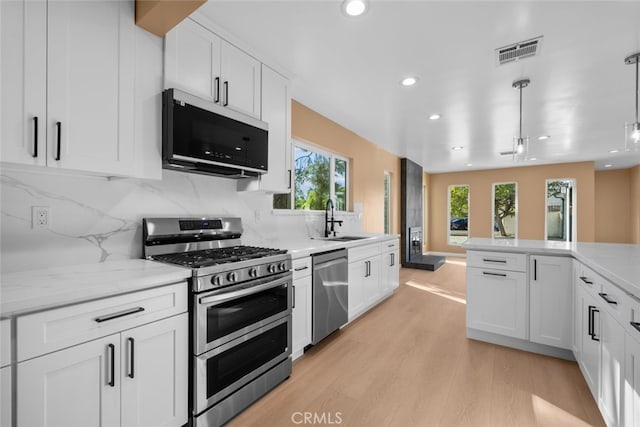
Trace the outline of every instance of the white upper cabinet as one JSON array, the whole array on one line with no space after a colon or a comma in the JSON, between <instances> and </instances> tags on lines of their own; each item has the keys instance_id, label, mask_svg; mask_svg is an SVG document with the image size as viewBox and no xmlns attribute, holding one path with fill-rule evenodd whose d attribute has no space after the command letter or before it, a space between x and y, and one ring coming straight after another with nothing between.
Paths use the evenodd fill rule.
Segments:
<instances>
[{"instance_id":1,"label":"white upper cabinet","mask_svg":"<svg viewBox=\"0 0 640 427\"><path fill-rule=\"evenodd\" d=\"M260 101L261 97L260 82L260 62L251 56L229 43L191 19L186 19L167 34L165 38L165 88L177 88L221 105L260 119Z\"/></svg>"},{"instance_id":2,"label":"white upper cabinet","mask_svg":"<svg viewBox=\"0 0 640 427\"><path fill-rule=\"evenodd\" d=\"M2 160L6 162L37 165L109 175L132 175L134 162L134 107L135 103L134 80L134 2L89 1L85 2L26 2L2 2L2 143Z\"/></svg>"}]
</instances>

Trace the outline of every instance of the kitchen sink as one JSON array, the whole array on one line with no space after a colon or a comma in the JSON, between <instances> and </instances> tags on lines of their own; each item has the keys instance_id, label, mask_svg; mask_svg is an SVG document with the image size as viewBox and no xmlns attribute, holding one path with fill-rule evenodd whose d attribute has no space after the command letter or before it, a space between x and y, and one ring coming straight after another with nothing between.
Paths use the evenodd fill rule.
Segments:
<instances>
[{"instance_id":1,"label":"kitchen sink","mask_svg":"<svg viewBox=\"0 0 640 427\"><path fill-rule=\"evenodd\" d=\"M350 241L364 239L369 238L365 236L341 236L337 237L328 238L325 240L332 241Z\"/></svg>"}]
</instances>

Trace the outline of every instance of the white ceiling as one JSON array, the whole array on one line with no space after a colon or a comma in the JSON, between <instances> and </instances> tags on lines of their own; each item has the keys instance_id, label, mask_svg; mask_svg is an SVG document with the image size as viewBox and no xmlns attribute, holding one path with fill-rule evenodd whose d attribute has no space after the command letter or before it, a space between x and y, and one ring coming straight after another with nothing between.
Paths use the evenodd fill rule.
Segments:
<instances>
[{"instance_id":1,"label":"white ceiling","mask_svg":"<svg viewBox=\"0 0 640 427\"><path fill-rule=\"evenodd\" d=\"M640 2L586 1L496 1L370 1L370 9L360 18L348 18L341 13L340 1L228 1L210 0L198 10L215 23L290 73L293 98L394 154L414 160L430 173L515 166L511 156L501 156L499 152L512 149L513 136L518 134L519 98L511 83L525 76L532 82L523 92L523 134L530 137L529 156L538 158L516 166L593 160L601 170L607 162L617 168L640 164L640 152L624 153L624 123L633 121L635 113L635 67L624 63L624 57L640 50ZM544 35L539 55L502 66L495 65L495 48ZM418 84L409 88L400 86L400 80L407 75L418 75ZM433 122L427 118L431 113L441 113L442 119ZM551 135L545 142L537 140L538 135ZM450 149L457 145L465 147L458 152ZM621 153L608 153L617 148Z\"/></svg>"}]
</instances>

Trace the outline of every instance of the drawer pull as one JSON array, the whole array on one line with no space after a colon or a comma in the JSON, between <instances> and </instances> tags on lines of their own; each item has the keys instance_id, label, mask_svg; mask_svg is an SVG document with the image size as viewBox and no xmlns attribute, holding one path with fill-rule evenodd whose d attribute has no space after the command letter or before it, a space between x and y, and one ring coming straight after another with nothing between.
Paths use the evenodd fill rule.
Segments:
<instances>
[{"instance_id":1,"label":"drawer pull","mask_svg":"<svg viewBox=\"0 0 640 427\"><path fill-rule=\"evenodd\" d=\"M305 265L305 266L294 268L294 271L300 271L308 269L309 267Z\"/></svg>"},{"instance_id":2,"label":"drawer pull","mask_svg":"<svg viewBox=\"0 0 640 427\"><path fill-rule=\"evenodd\" d=\"M33 154L32 155L33 159L38 157L38 118L39 117L35 116L33 117L34 129Z\"/></svg>"},{"instance_id":3,"label":"drawer pull","mask_svg":"<svg viewBox=\"0 0 640 427\"><path fill-rule=\"evenodd\" d=\"M505 264L508 262L505 260L494 259L482 258L483 262L497 263L501 263Z\"/></svg>"},{"instance_id":4,"label":"drawer pull","mask_svg":"<svg viewBox=\"0 0 640 427\"><path fill-rule=\"evenodd\" d=\"M128 340L129 344L130 356L130 361L129 359L130 367L129 366L130 371L128 375L129 377L130 378L134 379L134 372L135 354L134 356L135 347L134 349L135 343L134 338L129 337Z\"/></svg>"},{"instance_id":5,"label":"drawer pull","mask_svg":"<svg viewBox=\"0 0 640 427\"><path fill-rule=\"evenodd\" d=\"M395 244L390 244L386 246L390 248L395 246Z\"/></svg>"},{"instance_id":6,"label":"drawer pull","mask_svg":"<svg viewBox=\"0 0 640 427\"><path fill-rule=\"evenodd\" d=\"M630 323L631 327L632 326L637 330L640 332L640 323L632 321Z\"/></svg>"},{"instance_id":7,"label":"drawer pull","mask_svg":"<svg viewBox=\"0 0 640 427\"><path fill-rule=\"evenodd\" d=\"M596 336L595 329L595 313L599 313L600 311L594 306L588 306L589 313L588 332L588 333L593 341L600 341L600 339Z\"/></svg>"},{"instance_id":8,"label":"drawer pull","mask_svg":"<svg viewBox=\"0 0 640 427\"><path fill-rule=\"evenodd\" d=\"M107 321L126 316L140 312L145 311L144 307L137 307L135 308L134 308L115 313L95 318L95 322L99 323Z\"/></svg>"},{"instance_id":9,"label":"drawer pull","mask_svg":"<svg viewBox=\"0 0 640 427\"><path fill-rule=\"evenodd\" d=\"M591 285L593 284L593 282L588 280L586 276L580 276L579 278L585 283Z\"/></svg>"},{"instance_id":10,"label":"drawer pull","mask_svg":"<svg viewBox=\"0 0 640 427\"><path fill-rule=\"evenodd\" d=\"M604 293L599 293L598 295L608 303L613 305L617 305L617 301L609 299L608 296L608 294Z\"/></svg>"},{"instance_id":11,"label":"drawer pull","mask_svg":"<svg viewBox=\"0 0 640 427\"><path fill-rule=\"evenodd\" d=\"M483 272L483 275L497 276L502 277L507 277L507 274L503 273L484 272Z\"/></svg>"}]
</instances>

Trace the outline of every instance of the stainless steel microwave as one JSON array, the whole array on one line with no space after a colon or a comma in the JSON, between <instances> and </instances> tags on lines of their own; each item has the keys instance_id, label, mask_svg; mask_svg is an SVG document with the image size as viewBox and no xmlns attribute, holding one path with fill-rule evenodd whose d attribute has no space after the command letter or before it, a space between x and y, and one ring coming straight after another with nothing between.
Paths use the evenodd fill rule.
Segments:
<instances>
[{"instance_id":1,"label":"stainless steel microwave","mask_svg":"<svg viewBox=\"0 0 640 427\"><path fill-rule=\"evenodd\" d=\"M264 122L176 89L168 89L163 92L162 101L163 105L162 134L163 168L235 178L255 177L268 171L268 125Z\"/></svg>"}]
</instances>

